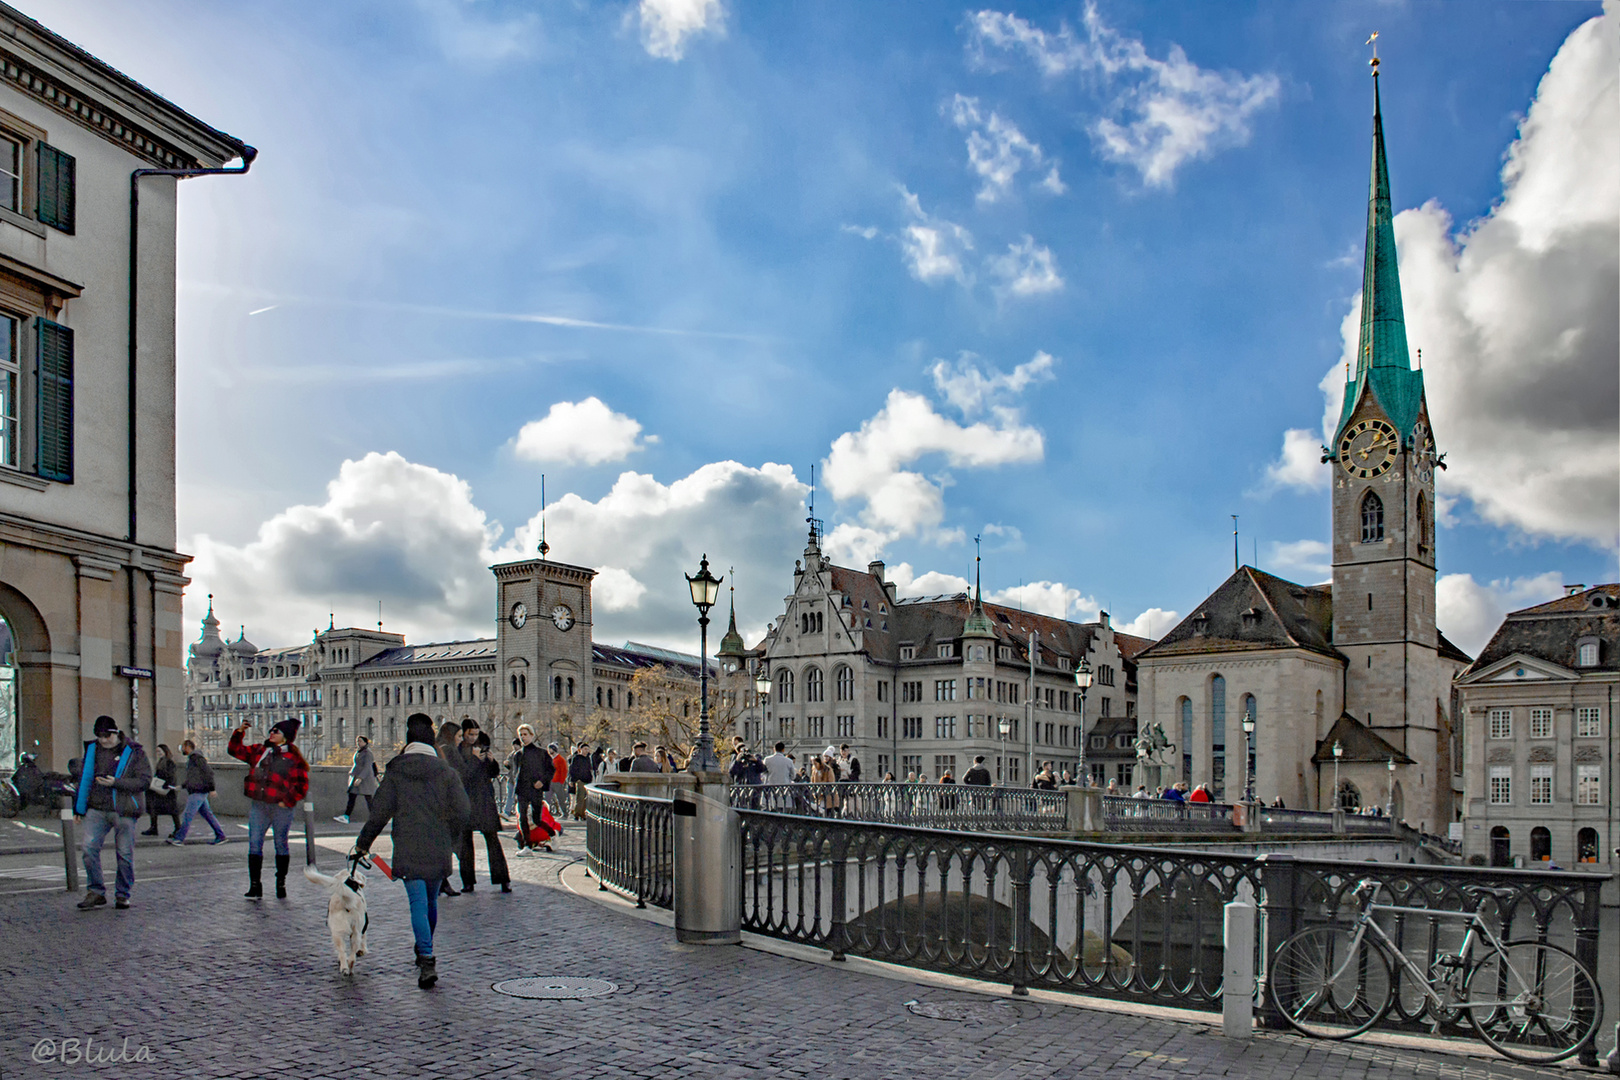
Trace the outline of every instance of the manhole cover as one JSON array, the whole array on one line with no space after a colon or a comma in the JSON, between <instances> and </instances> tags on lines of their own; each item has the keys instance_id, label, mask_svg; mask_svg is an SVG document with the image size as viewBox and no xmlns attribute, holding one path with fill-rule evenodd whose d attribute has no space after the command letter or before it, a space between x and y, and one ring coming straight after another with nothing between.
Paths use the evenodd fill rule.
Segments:
<instances>
[{"instance_id":1,"label":"manhole cover","mask_svg":"<svg viewBox=\"0 0 1620 1080\"><path fill-rule=\"evenodd\" d=\"M997 1002L925 1002L913 1000L905 1003L905 1007L914 1015L939 1020L976 1024L1011 1024L1040 1016L1040 1008L1032 1003Z\"/></svg>"},{"instance_id":2,"label":"manhole cover","mask_svg":"<svg viewBox=\"0 0 1620 1080\"><path fill-rule=\"evenodd\" d=\"M604 996L615 993L619 988L617 984L603 979L563 977L531 977L501 981L491 986L494 991L510 996L532 999L580 999Z\"/></svg>"}]
</instances>

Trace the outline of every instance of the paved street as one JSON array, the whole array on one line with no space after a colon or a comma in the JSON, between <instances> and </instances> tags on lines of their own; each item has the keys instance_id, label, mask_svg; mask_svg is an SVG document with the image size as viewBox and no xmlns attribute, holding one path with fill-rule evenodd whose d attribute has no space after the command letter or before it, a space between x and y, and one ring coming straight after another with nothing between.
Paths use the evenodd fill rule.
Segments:
<instances>
[{"instance_id":1,"label":"paved street","mask_svg":"<svg viewBox=\"0 0 1620 1080\"><path fill-rule=\"evenodd\" d=\"M577 861L583 830L572 829L554 856L510 860L519 882L510 896L481 885L475 894L442 901L438 941L441 981L433 992L416 990L404 893L372 875L370 951L351 982L338 976L324 922L325 892L296 876L288 901L244 902L243 844L139 850L134 910L79 913L59 883L4 875L29 865L59 867L60 857L0 856L0 914L8 1004L0 1045L0 1077L67 1076L97 1067L60 1060L78 1038L143 1060L99 1069L118 1076L316 1078L398 1076L469 1077L956 1077L1193 1076L1359 1078L1422 1076L1472 1078L1569 1075L1569 1070L1535 1070L1497 1059L1357 1043L1325 1044L1275 1034L1236 1044L1218 1036L1218 1026L979 994L887 978L852 965L816 963L755 949L677 946L669 929L568 892L560 873ZM531 1000L496 993L493 983L528 976L598 977L619 985L616 994L579 1001ZM322 866L333 868L350 841L334 835L322 853Z\"/></svg>"}]
</instances>

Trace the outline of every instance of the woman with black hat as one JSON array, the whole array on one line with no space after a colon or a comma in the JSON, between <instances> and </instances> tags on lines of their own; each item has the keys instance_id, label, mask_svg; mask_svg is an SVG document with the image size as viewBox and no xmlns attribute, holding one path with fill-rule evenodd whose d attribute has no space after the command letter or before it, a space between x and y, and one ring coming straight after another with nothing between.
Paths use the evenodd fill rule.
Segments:
<instances>
[{"instance_id":1,"label":"woman with black hat","mask_svg":"<svg viewBox=\"0 0 1620 1080\"><path fill-rule=\"evenodd\" d=\"M245 899L262 899L261 875L263 862L262 850L265 832L273 830L276 856L276 897L286 899L285 881L290 865L289 841L295 808L308 792L309 776L307 763L294 743L300 724L297 719L289 718L274 725L262 744L245 745L245 733L250 729L246 722L233 731L227 748L230 755L246 762L249 766L244 782L244 792L249 802L249 845L248 864L250 883Z\"/></svg>"}]
</instances>

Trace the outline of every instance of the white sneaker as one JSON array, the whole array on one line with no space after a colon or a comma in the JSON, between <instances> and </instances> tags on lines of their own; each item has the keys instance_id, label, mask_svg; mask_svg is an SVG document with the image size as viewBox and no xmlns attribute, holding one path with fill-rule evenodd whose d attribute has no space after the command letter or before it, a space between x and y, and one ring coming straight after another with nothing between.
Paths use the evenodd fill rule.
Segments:
<instances>
[{"instance_id":1,"label":"white sneaker","mask_svg":"<svg viewBox=\"0 0 1620 1080\"><path fill-rule=\"evenodd\" d=\"M350 823L350 819L348 815L338 815L333 818L334 821L345 823Z\"/></svg>"}]
</instances>

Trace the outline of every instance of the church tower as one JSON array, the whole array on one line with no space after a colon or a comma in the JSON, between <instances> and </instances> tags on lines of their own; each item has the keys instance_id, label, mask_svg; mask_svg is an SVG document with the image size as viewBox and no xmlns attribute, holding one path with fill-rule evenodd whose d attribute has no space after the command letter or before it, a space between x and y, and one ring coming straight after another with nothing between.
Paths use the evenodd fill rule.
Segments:
<instances>
[{"instance_id":1,"label":"church tower","mask_svg":"<svg viewBox=\"0 0 1620 1080\"><path fill-rule=\"evenodd\" d=\"M1437 782L1436 741L1445 723L1436 711L1435 686L1442 646L1435 624L1434 470L1441 465L1430 426L1421 368L1413 369L1404 324L1375 58L1372 162L1366 235L1360 333L1355 365L1348 371L1343 406L1332 444L1324 448L1324 460L1332 463L1333 551L1333 645L1348 658L1343 710L1427 768L1421 786L1432 789ZM1412 795L1420 777L1414 776L1407 790Z\"/></svg>"}]
</instances>

